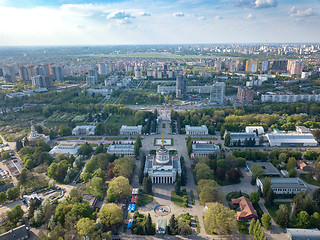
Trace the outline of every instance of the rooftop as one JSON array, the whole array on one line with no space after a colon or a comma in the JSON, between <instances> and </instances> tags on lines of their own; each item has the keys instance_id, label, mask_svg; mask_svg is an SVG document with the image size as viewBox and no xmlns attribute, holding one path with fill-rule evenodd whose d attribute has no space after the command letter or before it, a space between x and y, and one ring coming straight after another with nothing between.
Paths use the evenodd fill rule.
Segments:
<instances>
[{"instance_id":1,"label":"rooftop","mask_svg":"<svg viewBox=\"0 0 320 240\"><path fill-rule=\"evenodd\" d=\"M268 162L259 162L247 161L246 163L248 168L250 169L252 166L253 165L259 165L265 170L265 174L263 175L275 175L280 176L280 173L276 167L274 167L272 163Z\"/></svg>"},{"instance_id":2,"label":"rooftop","mask_svg":"<svg viewBox=\"0 0 320 240\"><path fill-rule=\"evenodd\" d=\"M290 134L278 133L269 134L271 133L267 134L266 135L270 142L275 143L287 142L294 143L308 143L317 144L317 142L314 137L312 133L307 134L289 133Z\"/></svg>"},{"instance_id":3,"label":"rooftop","mask_svg":"<svg viewBox=\"0 0 320 240\"><path fill-rule=\"evenodd\" d=\"M185 126L186 130L190 130L188 131L193 130L207 130L207 126L205 125L197 126L193 126L187 125Z\"/></svg>"},{"instance_id":4,"label":"rooftop","mask_svg":"<svg viewBox=\"0 0 320 240\"><path fill-rule=\"evenodd\" d=\"M287 228L287 233L291 238L293 240L316 240L320 239L320 231L317 229L305 229L291 228Z\"/></svg>"}]
</instances>

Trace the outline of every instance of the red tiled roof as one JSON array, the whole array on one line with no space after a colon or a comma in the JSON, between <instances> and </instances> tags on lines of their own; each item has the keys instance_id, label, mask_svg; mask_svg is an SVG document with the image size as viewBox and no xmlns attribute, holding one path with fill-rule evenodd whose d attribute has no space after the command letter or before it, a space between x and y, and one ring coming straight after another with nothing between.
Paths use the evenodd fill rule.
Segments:
<instances>
[{"instance_id":1,"label":"red tiled roof","mask_svg":"<svg viewBox=\"0 0 320 240\"><path fill-rule=\"evenodd\" d=\"M232 204L236 204L240 206L241 211L237 212L237 215L238 219L241 218L245 218L250 216L254 217L258 217L257 213L252 204L252 203L247 197L243 196L237 199L232 199Z\"/></svg>"}]
</instances>

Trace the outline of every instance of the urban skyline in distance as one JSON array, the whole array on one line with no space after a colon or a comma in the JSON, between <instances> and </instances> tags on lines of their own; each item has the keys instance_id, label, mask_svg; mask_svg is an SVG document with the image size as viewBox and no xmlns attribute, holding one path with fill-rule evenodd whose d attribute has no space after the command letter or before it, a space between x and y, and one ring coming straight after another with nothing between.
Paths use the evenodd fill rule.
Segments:
<instances>
[{"instance_id":1,"label":"urban skyline in distance","mask_svg":"<svg viewBox=\"0 0 320 240\"><path fill-rule=\"evenodd\" d=\"M320 0L309 0L303 1L291 0L179 0L171 1L163 0L157 1L115 0L105 1L99 0L89 1L85 0L77 1L73 0L57 1L33 0L27 1L17 0L13 1L5 0L0 0L0 20L3 24L0 33L0 46L49 46L60 45L64 46L71 45L143 45L166 44L190 44L233 43L311 43L319 42L320 34L317 30L320 23Z\"/></svg>"}]
</instances>

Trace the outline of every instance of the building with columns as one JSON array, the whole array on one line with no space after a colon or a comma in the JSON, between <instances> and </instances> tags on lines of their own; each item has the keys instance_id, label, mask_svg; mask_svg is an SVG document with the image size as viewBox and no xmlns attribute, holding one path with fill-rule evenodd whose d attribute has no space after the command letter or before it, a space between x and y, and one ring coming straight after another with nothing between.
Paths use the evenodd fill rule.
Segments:
<instances>
[{"instance_id":1,"label":"building with columns","mask_svg":"<svg viewBox=\"0 0 320 240\"><path fill-rule=\"evenodd\" d=\"M168 151L162 143L162 146L156 151L156 155L150 155L146 156L144 173L149 175L151 177L153 185L154 184L174 184L176 177L177 172L180 176L181 174L181 166L180 157L177 155L170 155L169 153L169 149Z\"/></svg>"}]
</instances>

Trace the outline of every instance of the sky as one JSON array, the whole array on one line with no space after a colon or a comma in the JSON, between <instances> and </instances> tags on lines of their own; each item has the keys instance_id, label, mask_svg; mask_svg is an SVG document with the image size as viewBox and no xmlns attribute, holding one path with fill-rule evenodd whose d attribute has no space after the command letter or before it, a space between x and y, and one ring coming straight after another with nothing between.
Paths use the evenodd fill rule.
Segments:
<instances>
[{"instance_id":1,"label":"sky","mask_svg":"<svg viewBox=\"0 0 320 240\"><path fill-rule=\"evenodd\" d=\"M320 0L117 0L97 0L93 1L81 0L0 0L0 46L76 45L90 45L183 44L238 43L284 43L307 42L320 42Z\"/></svg>"}]
</instances>

